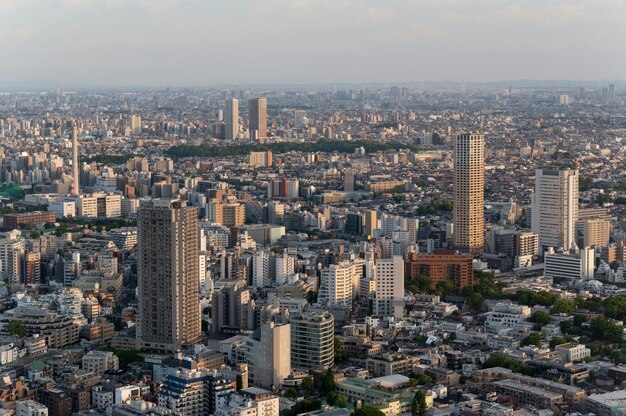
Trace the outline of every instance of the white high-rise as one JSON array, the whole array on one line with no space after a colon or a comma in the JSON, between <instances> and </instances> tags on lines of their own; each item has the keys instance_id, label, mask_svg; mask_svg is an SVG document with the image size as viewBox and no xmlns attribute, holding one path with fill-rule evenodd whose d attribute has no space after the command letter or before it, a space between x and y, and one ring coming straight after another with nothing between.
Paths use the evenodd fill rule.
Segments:
<instances>
[{"instance_id":1,"label":"white high-rise","mask_svg":"<svg viewBox=\"0 0 626 416\"><path fill-rule=\"evenodd\" d=\"M578 217L579 177L577 170L569 169L562 170L554 169L537 169L535 179L535 192L532 197L532 231L539 235L539 247L544 250L548 247L561 248L568 250L575 244L575 228Z\"/></svg>"},{"instance_id":2,"label":"white high-rise","mask_svg":"<svg viewBox=\"0 0 626 416\"><path fill-rule=\"evenodd\" d=\"M225 140L236 140L238 136L239 130L239 102L237 98L226 99L225 118Z\"/></svg>"},{"instance_id":3,"label":"white high-rise","mask_svg":"<svg viewBox=\"0 0 626 416\"><path fill-rule=\"evenodd\" d=\"M376 263L376 283L374 309L374 314L380 316L392 316L396 318L402 318L404 306L404 262L402 256L392 256L391 258L383 259L379 259Z\"/></svg>"},{"instance_id":4,"label":"white high-rise","mask_svg":"<svg viewBox=\"0 0 626 416\"><path fill-rule=\"evenodd\" d=\"M76 124L74 124L72 132L72 182L71 187L72 189L71 194L75 196L80 195L80 187L79 174L80 170L78 160L78 133Z\"/></svg>"},{"instance_id":5,"label":"white high-rise","mask_svg":"<svg viewBox=\"0 0 626 416\"><path fill-rule=\"evenodd\" d=\"M353 299L356 295L353 290L355 286L355 278L358 285L358 278L355 271L355 265L348 260L337 265L332 264L322 270L321 277L319 299L320 303L330 306L345 305L351 305Z\"/></svg>"}]
</instances>

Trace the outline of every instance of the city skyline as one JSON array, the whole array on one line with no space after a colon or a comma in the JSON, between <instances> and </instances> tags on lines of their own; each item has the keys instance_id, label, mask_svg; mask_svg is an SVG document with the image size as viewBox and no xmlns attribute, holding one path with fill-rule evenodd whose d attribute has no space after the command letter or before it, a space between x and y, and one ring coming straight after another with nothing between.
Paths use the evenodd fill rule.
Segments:
<instances>
[{"instance_id":1,"label":"city skyline","mask_svg":"<svg viewBox=\"0 0 626 416\"><path fill-rule=\"evenodd\" d=\"M35 82L73 86L194 86L267 84L406 83L425 81L487 82L519 79L538 80L624 80L625 56L615 52L616 40L626 35L619 18L626 10L626 4L611 1L537 2L492 1L467 2L353 1L268 0L212 3L187 0L138 1L98 0L64 0L49 2L30 0L18 2L2 1L0 7L8 22L1 32L12 64L5 67L0 75L0 85L19 86ZM250 65L250 62L264 62L268 65ZM612 65L596 65L609 60Z\"/></svg>"}]
</instances>

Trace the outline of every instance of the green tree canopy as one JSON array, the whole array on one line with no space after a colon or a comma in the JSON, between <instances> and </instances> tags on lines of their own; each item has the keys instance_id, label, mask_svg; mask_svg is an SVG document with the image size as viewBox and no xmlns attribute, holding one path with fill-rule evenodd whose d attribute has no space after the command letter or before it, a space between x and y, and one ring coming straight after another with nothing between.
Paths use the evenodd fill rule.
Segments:
<instances>
[{"instance_id":1,"label":"green tree canopy","mask_svg":"<svg viewBox=\"0 0 626 416\"><path fill-rule=\"evenodd\" d=\"M9 334L13 336L22 337L26 334L27 330L27 328L23 322L19 320L11 320L7 325L6 329Z\"/></svg>"},{"instance_id":2,"label":"green tree canopy","mask_svg":"<svg viewBox=\"0 0 626 416\"><path fill-rule=\"evenodd\" d=\"M576 308L574 301L569 300L562 297L559 297L555 302L551 309L551 314L561 314L572 315Z\"/></svg>"}]
</instances>

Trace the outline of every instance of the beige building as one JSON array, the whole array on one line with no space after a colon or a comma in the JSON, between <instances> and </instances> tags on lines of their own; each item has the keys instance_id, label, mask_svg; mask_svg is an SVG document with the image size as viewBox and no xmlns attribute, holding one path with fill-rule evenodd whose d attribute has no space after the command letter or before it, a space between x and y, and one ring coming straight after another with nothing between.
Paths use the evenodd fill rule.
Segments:
<instances>
[{"instance_id":1,"label":"beige building","mask_svg":"<svg viewBox=\"0 0 626 416\"><path fill-rule=\"evenodd\" d=\"M273 163L272 150L267 150L269 151L251 152L249 158L249 165L253 167L271 167Z\"/></svg>"},{"instance_id":2,"label":"beige building","mask_svg":"<svg viewBox=\"0 0 626 416\"><path fill-rule=\"evenodd\" d=\"M454 244L458 249L475 254L482 253L484 246L484 136L480 134L458 134L454 141L454 187L453 191L454 201L453 212L454 234Z\"/></svg>"},{"instance_id":3,"label":"beige building","mask_svg":"<svg viewBox=\"0 0 626 416\"><path fill-rule=\"evenodd\" d=\"M246 360L249 366L249 378L254 386L266 388L278 387L291 372L291 328L290 324L286 324L280 325L273 322L269 322L262 325L259 330L249 337L246 344Z\"/></svg>"},{"instance_id":4,"label":"beige building","mask_svg":"<svg viewBox=\"0 0 626 416\"><path fill-rule=\"evenodd\" d=\"M252 140L266 138L267 136L267 99L264 97L249 99L249 125L250 137Z\"/></svg>"},{"instance_id":5,"label":"beige building","mask_svg":"<svg viewBox=\"0 0 626 416\"><path fill-rule=\"evenodd\" d=\"M378 316L392 316L398 318L402 318L404 310L404 259L400 256L395 256L385 259L379 259L376 263L376 267L375 271L376 275L374 310L374 314Z\"/></svg>"},{"instance_id":6,"label":"beige building","mask_svg":"<svg viewBox=\"0 0 626 416\"><path fill-rule=\"evenodd\" d=\"M534 256L538 254L538 237L537 233L521 231L516 236L516 256L525 256L529 255Z\"/></svg>"},{"instance_id":7,"label":"beige building","mask_svg":"<svg viewBox=\"0 0 626 416\"><path fill-rule=\"evenodd\" d=\"M611 228L611 223L609 220L601 219L585 219L587 220L578 221L577 225L578 233L578 247L595 247L600 248L607 247L609 243Z\"/></svg>"},{"instance_id":8,"label":"beige building","mask_svg":"<svg viewBox=\"0 0 626 416\"><path fill-rule=\"evenodd\" d=\"M201 323L199 299L199 252L198 210L194 207L187 207L185 203L177 200L154 200L151 205L140 210L138 224L138 290L139 314L137 335L144 348L162 351L176 351L199 340L201 335Z\"/></svg>"},{"instance_id":9,"label":"beige building","mask_svg":"<svg viewBox=\"0 0 626 416\"><path fill-rule=\"evenodd\" d=\"M214 223L229 227L240 226L245 224L245 206L238 203L222 204L220 203L211 205L212 210L213 220Z\"/></svg>"}]
</instances>

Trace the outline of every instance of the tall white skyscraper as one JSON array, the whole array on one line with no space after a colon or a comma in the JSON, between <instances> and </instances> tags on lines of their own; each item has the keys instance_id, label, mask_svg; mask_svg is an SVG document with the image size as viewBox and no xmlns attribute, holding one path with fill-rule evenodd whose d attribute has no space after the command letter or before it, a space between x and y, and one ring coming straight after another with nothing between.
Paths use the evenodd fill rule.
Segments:
<instances>
[{"instance_id":1,"label":"tall white skyscraper","mask_svg":"<svg viewBox=\"0 0 626 416\"><path fill-rule=\"evenodd\" d=\"M482 252L484 247L484 136L480 134L458 134L454 141L454 186L453 190L454 200L453 210L454 236L454 244L460 250L475 254Z\"/></svg>"},{"instance_id":2,"label":"tall white skyscraper","mask_svg":"<svg viewBox=\"0 0 626 416\"><path fill-rule=\"evenodd\" d=\"M392 256L391 258L379 259L376 263L376 283L374 309L374 314L380 316L393 316L400 319L403 315L404 305L404 259L400 256Z\"/></svg>"},{"instance_id":3,"label":"tall white skyscraper","mask_svg":"<svg viewBox=\"0 0 626 416\"><path fill-rule=\"evenodd\" d=\"M74 124L72 132L72 185L71 183L72 190L71 194L75 196L80 195L80 189L79 172L80 170L78 160L78 133L76 124Z\"/></svg>"},{"instance_id":4,"label":"tall white skyscraper","mask_svg":"<svg viewBox=\"0 0 626 416\"><path fill-rule=\"evenodd\" d=\"M578 217L579 177L577 170L569 169L537 169L535 179L535 192L532 197L532 219L531 223L532 231L539 235L539 247L544 250L548 247L570 249L575 242L575 227Z\"/></svg>"},{"instance_id":5,"label":"tall white skyscraper","mask_svg":"<svg viewBox=\"0 0 626 416\"><path fill-rule=\"evenodd\" d=\"M239 131L239 102L237 98L226 99L225 118L225 140L234 140L237 138Z\"/></svg>"}]
</instances>

